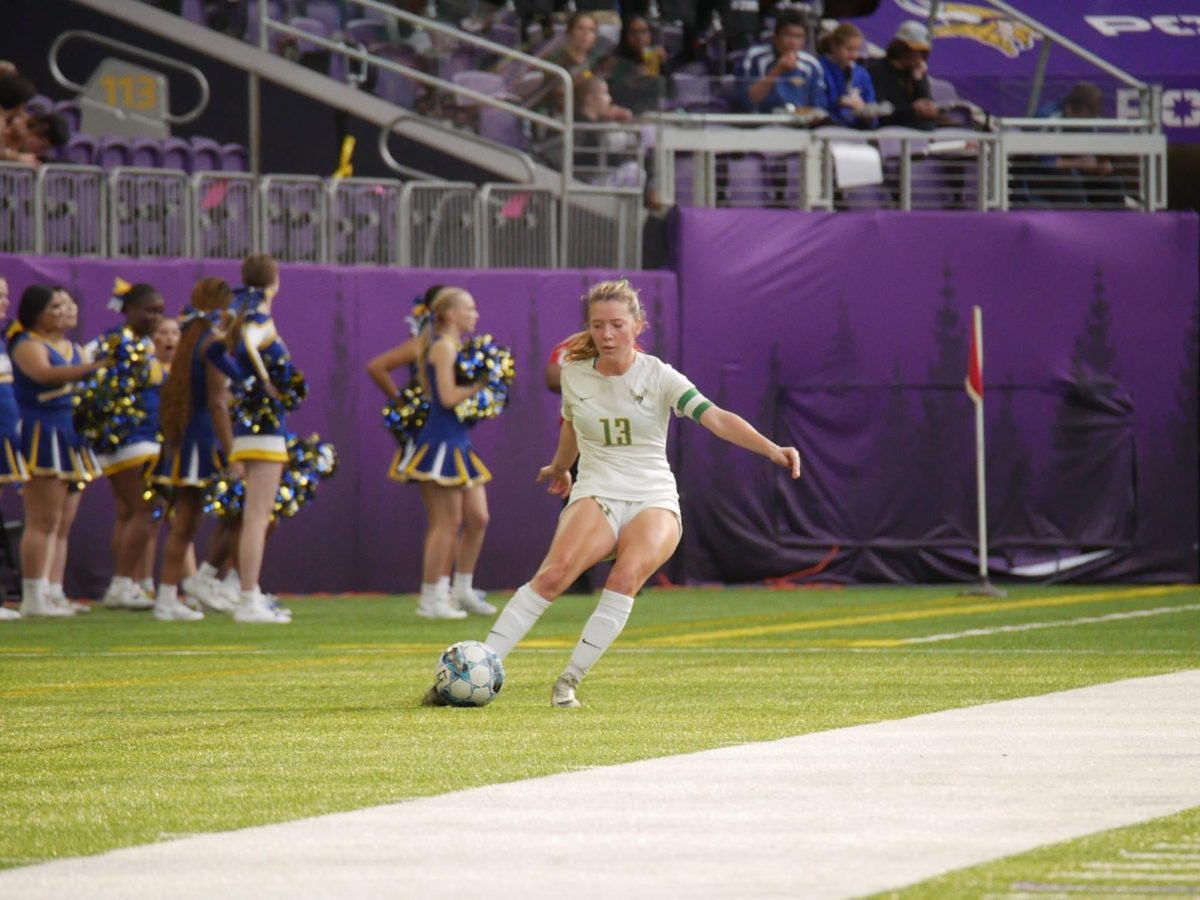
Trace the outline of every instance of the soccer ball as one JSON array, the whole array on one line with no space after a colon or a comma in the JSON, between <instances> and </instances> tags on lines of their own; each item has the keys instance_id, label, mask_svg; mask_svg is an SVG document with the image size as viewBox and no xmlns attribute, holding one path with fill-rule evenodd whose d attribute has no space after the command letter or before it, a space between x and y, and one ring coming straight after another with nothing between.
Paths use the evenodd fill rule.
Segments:
<instances>
[{"instance_id":1,"label":"soccer ball","mask_svg":"<svg viewBox=\"0 0 1200 900\"><path fill-rule=\"evenodd\" d=\"M467 640L452 645L443 652L435 668L435 684L439 695L450 705L462 707L488 705L502 689L504 682L504 669L501 661L491 648L479 641Z\"/></svg>"}]
</instances>

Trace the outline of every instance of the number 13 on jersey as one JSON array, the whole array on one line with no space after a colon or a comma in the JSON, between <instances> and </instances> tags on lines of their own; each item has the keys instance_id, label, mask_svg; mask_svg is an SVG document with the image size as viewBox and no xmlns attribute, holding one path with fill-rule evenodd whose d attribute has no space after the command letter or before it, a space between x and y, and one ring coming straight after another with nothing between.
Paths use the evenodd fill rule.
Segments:
<instances>
[{"instance_id":1,"label":"number 13 on jersey","mask_svg":"<svg viewBox=\"0 0 1200 900\"><path fill-rule=\"evenodd\" d=\"M622 417L613 419L603 418L599 420L603 429L605 446L623 446L632 444L631 433L631 419Z\"/></svg>"}]
</instances>

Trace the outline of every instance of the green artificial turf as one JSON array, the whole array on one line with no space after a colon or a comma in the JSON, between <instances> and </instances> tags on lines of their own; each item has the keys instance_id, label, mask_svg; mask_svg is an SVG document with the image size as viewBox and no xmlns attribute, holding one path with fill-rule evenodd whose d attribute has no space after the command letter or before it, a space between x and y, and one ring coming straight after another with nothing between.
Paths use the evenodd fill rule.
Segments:
<instances>
[{"instance_id":1,"label":"green artificial turf","mask_svg":"<svg viewBox=\"0 0 1200 900\"><path fill-rule=\"evenodd\" d=\"M508 680L499 700L482 710L419 707L440 649L457 639L486 637L488 621L432 622L415 618L413 597L289 599L296 618L290 626L249 626L212 616L200 623L157 623L149 615L102 610L72 620L4 622L0 635L0 866L15 866L195 833L279 821L570 770L775 738L1200 666L1200 589L1194 587L1018 588L1005 600L960 596L952 587L776 591L760 589L654 590L643 593L625 632L581 687L582 711L550 709L549 691L594 604L594 598L564 596L506 662ZM962 631L1064 622L1050 627L966 636Z\"/></svg>"},{"instance_id":2,"label":"green artificial turf","mask_svg":"<svg viewBox=\"0 0 1200 900\"><path fill-rule=\"evenodd\" d=\"M965 898L969 897L1014 898L1035 896L1092 898L1107 897L1200 896L1200 807L1185 812L1057 844L921 882L903 890L876 895L891 900L924 900L928 898Z\"/></svg>"}]
</instances>

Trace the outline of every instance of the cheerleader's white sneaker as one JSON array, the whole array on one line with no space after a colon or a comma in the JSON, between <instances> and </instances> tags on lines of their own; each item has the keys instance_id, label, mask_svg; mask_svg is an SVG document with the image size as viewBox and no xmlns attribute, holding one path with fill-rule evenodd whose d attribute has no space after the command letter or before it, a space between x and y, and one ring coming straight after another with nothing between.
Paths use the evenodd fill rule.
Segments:
<instances>
[{"instance_id":1,"label":"cheerleader's white sneaker","mask_svg":"<svg viewBox=\"0 0 1200 900\"><path fill-rule=\"evenodd\" d=\"M232 613L237 605L238 599L236 595L230 596L221 581L211 576L207 576L197 573L182 580L182 588L188 597L196 601L209 611L220 613Z\"/></svg>"},{"instance_id":2,"label":"cheerleader's white sneaker","mask_svg":"<svg viewBox=\"0 0 1200 900\"><path fill-rule=\"evenodd\" d=\"M481 616L491 616L497 612L497 608L492 604L486 601L486 592L479 590L472 589L467 591L452 591L449 602L451 608L463 611L469 614Z\"/></svg>"},{"instance_id":3,"label":"cheerleader's white sneaker","mask_svg":"<svg viewBox=\"0 0 1200 900\"><path fill-rule=\"evenodd\" d=\"M282 613L270 605L264 595L258 590L241 593L238 605L233 614L233 620L240 623L255 624L290 624L290 614Z\"/></svg>"},{"instance_id":4,"label":"cheerleader's white sneaker","mask_svg":"<svg viewBox=\"0 0 1200 900\"><path fill-rule=\"evenodd\" d=\"M432 600L420 600L415 611L417 616L430 619L459 620L467 618L468 614L465 610L453 608L448 598L443 596Z\"/></svg>"}]
</instances>

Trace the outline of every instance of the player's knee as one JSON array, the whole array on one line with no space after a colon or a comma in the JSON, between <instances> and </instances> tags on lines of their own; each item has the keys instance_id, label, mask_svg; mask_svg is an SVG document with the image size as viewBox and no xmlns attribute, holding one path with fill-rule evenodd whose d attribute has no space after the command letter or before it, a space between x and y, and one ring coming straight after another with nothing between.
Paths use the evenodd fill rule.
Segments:
<instances>
[{"instance_id":1,"label":"player's knee","mask_svg":"<svg viewBox=\"0 0 1200 900\"><path fill-rule=\"evenodd\" d=\"M614 565L605 583L606 589L631 597L636 595L648 576L632 565L621 565L619 560Z\"/></svg>"},{"instance_id":2,"label":"player's knee","mask_svg":"<svg viewBox=\"0 0 1200 900\"><path fill-rule=\"evenodd\" d=\"M573 580L572 574L565 564L558 563L547 563L540 569L531 582L533 588L542 598L551 599L563 593Z\"/></svg>"},{"instance_id":3,"label":"player's knee","mask_svg":"<svg viewBox=\"0 0 1200 900\"><path fill-rule=\"evenodd\" d=\"M484 530L489 526L490 517L487 509L470 509L465 512L464 519L464 528L478 532Z\"/></svg>"}]
</instances>

